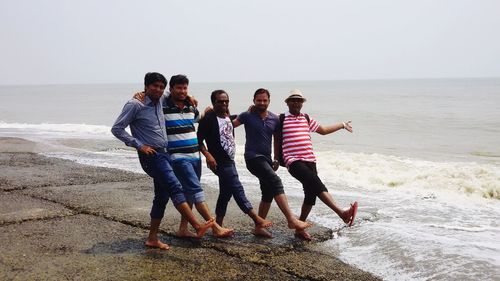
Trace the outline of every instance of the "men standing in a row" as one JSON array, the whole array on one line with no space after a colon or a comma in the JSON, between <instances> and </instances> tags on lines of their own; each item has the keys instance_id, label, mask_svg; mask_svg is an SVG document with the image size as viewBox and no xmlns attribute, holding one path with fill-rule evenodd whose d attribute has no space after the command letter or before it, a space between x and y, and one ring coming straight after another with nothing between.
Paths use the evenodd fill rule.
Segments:
<instances>
[{"instance_id":1,"label":"men standing in a row","mask_svg":"<svg viewBox=\"0 0 500 281\"><path fill-rule=\"evenodd\" d=\"M181 214L195 228L197 237L201 237L214 224L214 220L209 220L204 224L200 224L192 212L190 207L186 201L182 187L175 175L170 164L170 156L167 150L168 141L166 131L162 105L164 100L163 92L167 84L165 77L159 73L147 73L144 78L145 90L145 98L144 102L134 99L129 100L125 105L121 113L115 122L111 130L113 134L127 145L137 149L142 168L154 180L154 196L153 205L150 213L151 219L150 231L146 242L147 246L163 249L169 249L169 246L158 239L159 226L164 215L167 202L171 198L175 207ZM129 125L132 135L128 134L125 130Z\"/></svg>"}]
</instances>

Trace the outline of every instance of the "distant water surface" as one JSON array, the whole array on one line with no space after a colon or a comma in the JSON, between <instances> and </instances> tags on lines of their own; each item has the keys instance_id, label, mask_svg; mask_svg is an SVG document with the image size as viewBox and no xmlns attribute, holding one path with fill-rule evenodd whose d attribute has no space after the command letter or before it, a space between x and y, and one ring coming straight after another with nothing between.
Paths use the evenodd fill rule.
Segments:
<instances>
[{"instance_id":1,"label":"distant water surface","mask_svg":"<svg viewBox=\"0 0 500 281\"><path fill-rule=\"evenodd\" d=\"M500 168L500 78L485 79L374 80L364 81L213 83L191 83L190 92L200 100L200 110L208 106L210 91L223 88L229 92L231 113L243 112L251 104L254 91L261 86L271 91L271 110L277 114L286 110L284 100L292 88L301 89L307 98L303 110L324 125L352 119L355 134L342 131L326 136L313 135L320 176L338 202L345 207L355 199L360 203L359 220L353 228L345 228L338 218L319 201L313 210L311 220L335 230L335 237L320 248L326 252L337 255L345 261L389 280L498 280L500 272ZM141 172L135 152L113 138L109 132L110 127L126 101L144 86L138 84L95 85L0 86L0 136L17 136L43 142L47 149L45 155L68 159L87 164ZM250 194L259 194L258 181L246 171L243 159L244 130L240 127L237 131L237 163L241 179ZM279 171L294 211L298 214L303 197L301 186L284 168ZM216 186L216 177L205 169L201 181L209 186Z\"/></svg>"}]
</instances>

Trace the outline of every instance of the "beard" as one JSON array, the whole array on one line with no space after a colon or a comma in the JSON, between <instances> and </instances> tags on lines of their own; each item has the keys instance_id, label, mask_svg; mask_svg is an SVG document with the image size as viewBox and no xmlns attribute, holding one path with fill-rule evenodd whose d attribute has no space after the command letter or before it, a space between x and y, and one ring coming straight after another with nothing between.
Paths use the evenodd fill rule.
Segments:
<instances>
[{"instance_id":1,"label":"beard","mask_svg":"<svg viewBox=\"0 0 500 281\"><path fill-rule=\"evenodd\" d=\"M255 110L260 113L267 111L267 107L259 106L254 106Z\"/></svg>"}]
</instances>

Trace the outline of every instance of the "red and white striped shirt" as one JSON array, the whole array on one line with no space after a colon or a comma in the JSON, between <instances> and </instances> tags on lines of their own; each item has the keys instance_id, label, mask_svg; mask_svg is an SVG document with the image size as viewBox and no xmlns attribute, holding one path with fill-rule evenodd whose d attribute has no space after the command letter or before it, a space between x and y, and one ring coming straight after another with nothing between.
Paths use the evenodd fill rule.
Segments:
<instances>
[{"instance_id":1,"label":"red and white striped shirt","mask_svg":"<svg viewBox=\"0 0 500 281\"><path fill-rule=\"evenodd\" d=\"M309 124L304 114L300 114L296 116L286 112L283 124L282 146L284 162L288 168L292 162L300 160L308 162L317 162L313 150L310 132L316 132L316 131L320 125L317 121L311 118L310 119Z\"/></svg>"}]
</instances>

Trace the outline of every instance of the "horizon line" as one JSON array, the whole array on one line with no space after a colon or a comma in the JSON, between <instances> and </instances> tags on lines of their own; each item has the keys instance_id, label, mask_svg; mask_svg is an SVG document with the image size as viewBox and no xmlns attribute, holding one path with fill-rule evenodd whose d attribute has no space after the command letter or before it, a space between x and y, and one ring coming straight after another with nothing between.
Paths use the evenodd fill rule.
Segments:
<instances>
[{"instance_id":1,"label":"horizon line","mask_svg":"<svg viewBox=\"0 0 500 281\"><path fill-rule=\"evenodd\" d=\"M500 76L478 76L474 77L431 77L409 78L366 78L362 79L358 78L346 79L333 79L329 80L325 79L313 80L258 80L236 81L195 81L197 82L190 81L190 85L192 83L196 84L201 83L284 83L289 82L287 83L308 82L306 83L315 82L338 82L361 81L393 81L416 80L447 80L470 79L499 79ZM0 84L0 86L54 86L77 85L96 85L131 84L135 84L139 83L142 84L142 80L141 82L91 82L85 83L81 82L75 83L45 83L23 84Z\"/></svg>"}]
</instances>

